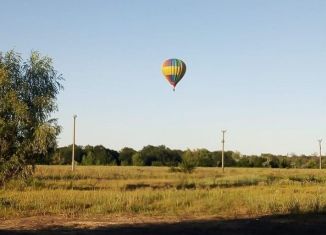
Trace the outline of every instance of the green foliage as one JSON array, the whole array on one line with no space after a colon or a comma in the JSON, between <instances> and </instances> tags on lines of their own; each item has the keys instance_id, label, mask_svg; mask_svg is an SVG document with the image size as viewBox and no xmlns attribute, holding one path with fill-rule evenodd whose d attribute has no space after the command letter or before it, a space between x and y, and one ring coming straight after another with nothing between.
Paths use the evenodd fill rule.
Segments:
<instances>
[{"instance_id":1,"label":"green foliage","mask_svg":"<svg viewBox=\"0 0 326 235\"><path fill-rule=\"evenodd\" d=\"M121 162L119 158L119 152L115 151L116 150L107 149L108 159L108 164L113 165L121 165Z\"/></svg>"},{"instance_id":2,"label":"green foliage","mask_svg":"<svg viewBox=\"0 0 326 235\"><path fill-rule=\"evenodd\" d=\"M82 159L81 164L86 165L117 165L117 160L119 155L116 151L108 149L101 145L100 145L92 147L93 146L87 146L83 149L82 150Z\"/></svg>"},{"instance_id":3,"label":"green foliage","mask_svg":"<svg viewBox=\"0 0 326 235\"><path fill-rule=\"evenodd\" d=\"M278 168L280 164L280 160L277 158L273 156L273 158L272 156L269 160L269 164L271 168Z\"/></svg>"},{"instance_id":4,"label":"green foliage","mask_svg":"<svg viewBox=\"0 0 326 235\"><path fill-rule=\"evenodd\" d=\"M164 160L164 156L166 155L165 147L163 146L161 146L157 147L149 145L147 146L146 146L140 151L143 163L147 166L151 166L153 161ZM160 149L164 151L159 151Z\"/></svg>"},{"instance_id":5,"label":"green foliage","mask_svg":"<svg viewBox=\"0 0 326 235\"><path fill-rule=\"evenodd\" d=\"M192 152L193 154L194 161L196 162L198 166L206 167L211 166L216 166L217 162L212 153L211 153L206 149L198 149Z\"/></svg>"},{"instance_id":6,"label":"green foliage","mask_svg":"<svg viewBox=\"0 0 326 235\"><path fill-rule=\"evenodd\" d=\"M56 148L56 136L60 133L60 128L57 123L56 119L51 119L51 114L57 110L56 98L62 87L61 83L62 78L53 67L51 58L47 57L43 57L37 52L32 52L28 60L24 62L20 55L13 51L8 51L4 56L0 56L0 156L0 167L1 171L0 178L0 184L18 175L23 175L28 165L35 165L37 157L47 155L50 149Z\"/></svg>"},{"instance_id":7,"label":"green foliage","mask_svg":"<svg viewBox=\"0 0 326 235\"><path fill-rule=\"evenodd\" d=\"M199 167L221 167L222 157L221 151L210 151L206 149L202 149L188 150L184 152L180 150L171 150L163 145L157 146L148 145L139 151L126 147L119 152L100 146L91 146L75 146L75 156L76 162L85 165L124 165L147 166L168 166L177 171L181 171L181 169L176 167L180 165L188 165L188 161L182 160L182 155L187 152L189 160ZM290 157L281 155L276 155L265 153L259 156L255 155L248 156L239 154L239 152L227 151L224 154L224 165L227 167L254 167L277 168L319 168L319 158L314 156L296 156L294 155ZM45 155L35 155L37 164L71 164L72 146L68 146L54 149L49 149L49 153ZM322 168L326 168L326 161L323 162Z\"/></svg>"},{"instance_id":8,"label":"green foliage","mask_svg":"<svg viewBox=\"0 0 326 235\"><path fill-rule=\"evenodd\" d=\"M259 156L242 156L244 157L240 157L236 163L237 166L242 167L264 167L264 164L268 164L266 163L267 159L266 158Z\"/></svg>"},{"instance_id":9,"label":"green foliage","mask_svg":"<svg viewBox=\"0 0 326 235\"><path fill-rule=\"evenodd\" d=\"M126 147L122 149L121 150L119 154L119 158L121 162L121 165L132 165L132 158L133 154L137 153L136 152L135 150L131 148Z\"/></svg>"},{"instance_id":10,"label":"green foliage","mask_svg":"<svg viewBox=\"0 0 326 235\"><path fill-rule=\"evenodd\" d=\"M72 145L69 145L69 146L58 148L56 150L52 155L52 164L71 164L72 156ZM83 155L83 150L81 146L79 146L75 145L75 161L80 162L81 162ZM42 164L42 162L37 162L38 164Z\"/></svg>"},{"instance_id":11,"label":"green foliage","mask_svg":"<svg viewBox=\"0 0 326 235\"><path fill-rule=\"evenodd\" d=\"M291 166L290 162L286 157L282 157L280 160L279 168L290 168Z\"/></svg>"},{"instance_id":12,"label":"green foliage","mask_svg":"<svg viewBox=\"0 0 326 235\"><path fill-rule=\"evenodd\" d=\"M198 162L196 158L194 153L192 151L188 150L182 155L182 161L179 165L180 168L183 172L188 173L192 173L195 169L198 164Z\"/></svg>"},{"instance_id":13,"label":"green foliage","mask_svg":"<svg viewBox=\"0 0 326 235\"><path fill-rule=\"evenodd\" d=\"M142 164L148 166L154 165L153 164L153 162L161 162L161 165L166 166L177 165L181 160L180 152L178 151L172 150L168 148L163 145L157 146L153 146L150 145L146 146L140 151Z\"/></svg>"},{"instance_id":14,"label":"green foliage","mask_svg":"<svg viewBox=\"0 0 326 235\"><path fill-rule=\"evenodd\" d=\"M95 146L93 149L94 161L95 165L107 165L109 162L108 153L104 146L98 145L100 146Z\"/></svg>"},{"instance_id":15,"label":"green foliage","mask_svg":"<svg viewBox=\"0 0 326 235\"><path fill-rule=\"evenodd\" d=\"M317 168L318 165L315 159L310 159L309 161L305 163L304 167L307 168Z\"/></svg>"},{"instance_id":16,"label":"green foliage","mask_svg":"<svg viewBox=\"0 0 326 235\"><path fill-rule=\"evenodd\" d=\"M95 165L95 157L93 151L88 151L85 156L84 154L83 157L81 164L82 162L82 165Z\"/></svg>"},{"instance_id":17,"label":"green foliage","mask_svg":"<svg viewBox=\"0 0 326 235\"><path fill-rule=\"evenodd\" d=\"M236 154L232 151L226 151L224 155L224 164L226 167L230 167L236 165L236 162L234 158L233 157L238 155Z\"/></svg>"},{"instance_id":18,"label":"green foliage","mask_svg":"<svg viewBox=\"0 0 326 235\"><path fill-rule=\"evenodd\" d=\"M144 162L142 154L137 152L138 153L135 153L132 157L132 162L134 166L144 166L145 164L145 162Z\"/></svg>"}]
</instances>

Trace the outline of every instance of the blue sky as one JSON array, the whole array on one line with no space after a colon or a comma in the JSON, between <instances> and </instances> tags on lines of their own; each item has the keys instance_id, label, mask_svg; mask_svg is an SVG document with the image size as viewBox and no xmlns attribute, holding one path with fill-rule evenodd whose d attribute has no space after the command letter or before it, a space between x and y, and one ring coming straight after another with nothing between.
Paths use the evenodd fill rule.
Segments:
<instances>
[{"instance_id":1,"label":"blue sky","mask_svg":"<svg viewBox=\"0 0 326 235\"><path fill-rule=\"evenodd\" d=\"M118 150L126 145L138 149L148 144L156 145L164 144L172 148L207 148L211 150L221 149L221 129L227 129L226 140L226 149L237 150L245 154L258 153L300 153L310 154L317 151L317 139L326 137L326 0L277 0L269 1L255 0L195 1L187 0L171 1L123 0L119 1L77 0L36 1L0 0L1 15L0 51L15 49L26 58L33 49L53 58L55 67L65 78L65 90L58 96L59 111L55 114L63 128L59 141L60 146L70 144L72 139L72 114L77 113L77 145L99 144ZM174 93L161 74L161 64L167 58L180 58L188 65L186 74Z\"/></svg>"}]
</instances>

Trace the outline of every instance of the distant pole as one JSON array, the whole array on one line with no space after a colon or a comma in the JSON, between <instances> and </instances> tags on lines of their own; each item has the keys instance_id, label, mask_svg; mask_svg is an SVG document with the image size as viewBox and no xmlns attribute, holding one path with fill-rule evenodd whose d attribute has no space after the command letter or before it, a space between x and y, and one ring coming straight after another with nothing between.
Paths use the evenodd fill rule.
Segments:
<instances>
[{"instance_id":1,"label":"distant pole","mask_svg":"<svg viewBox=\"0 0 326 235\"><path fill-rule=\"evenodd\" d=\"M74 165L75 159L75 137L76 121L77 115L73 115L73 138L72 153L72 171L74 171L75 165L74 167L75 163Z\"/></svg>"},{"instance_id":2,"label":"distant pole","mask_svg":"<svg viewBox=\"0 0 326 235\"><path fill-rule=\"evenodd\" d=\"M224 174L224 149L225 137L224 139L226 130L222 130L222 171Z\"/></svg>"},{"instance_id":3,"label":"distant pole","mask_svg":"<svg viewBox=\"0 0 326 235\"><path fill-rule=\"evenodd\" d=\"M320 159L319 164L319 169L322 169L322 154L321 147L322 139L320 139L318 140L319 144L319 161Z\"/></svg>"}]
</instances>

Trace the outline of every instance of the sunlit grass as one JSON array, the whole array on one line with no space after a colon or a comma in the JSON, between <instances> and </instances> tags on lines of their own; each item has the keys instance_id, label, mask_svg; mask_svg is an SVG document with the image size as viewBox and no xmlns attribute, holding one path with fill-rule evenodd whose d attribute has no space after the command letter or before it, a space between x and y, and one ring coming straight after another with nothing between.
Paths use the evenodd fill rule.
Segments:
<instances>
[{"instance_id":1,"label":"sunlit grass","mask_svg":"<svg viewBox=\"0 0 326 235\"><path fill-rule=\"evenodd\" d=\"M78 166L76 171L72 173L69 166L38 166L35 173L34 177L26 181L10 181L0 192L0 218L7 218L40 215L52 215L82 217L98 217L115 215L158 216L191 217L197 216L204 217L223 217L227 218L261 216L260 215L317 212L326 212L326 174L319 170L275 169L253 169L233 168L229 169L223 174L220 169L208 168L197 168L193 174L173 173L164 167L127 167L105 166L92 167Z\"/></svg>"}]
</instances>

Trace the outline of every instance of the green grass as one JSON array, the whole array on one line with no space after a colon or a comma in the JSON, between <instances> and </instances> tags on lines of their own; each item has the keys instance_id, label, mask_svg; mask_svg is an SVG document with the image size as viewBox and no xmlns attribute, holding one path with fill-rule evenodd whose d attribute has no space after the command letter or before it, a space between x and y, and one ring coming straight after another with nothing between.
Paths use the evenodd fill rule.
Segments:
<instances>
[{"instance_id":1,"label":"green grass","mask_svg":"<svg viewBox=\"0 0 326 235\"><path fill-rule=\"evenodd\" d=\"M48 215L82 217L103 217L131 215L137 216L184 217L217 217L226 218L249 217L276 214L306 213L310 212L317 213L326 212L326 174L322 171L317 170L275 169L254 169L228 168L223 175L220 169L208 168L197 168L193 174L187 174L169 171L166 167L148 167L78 166L76 171L72 173L69 166L38 166L33 177L26 181L17 180L9 182L0 192L0 218L11 218L40 215Z\"/></svg>"}]
</instances>

